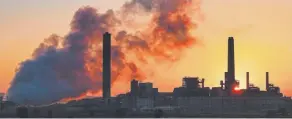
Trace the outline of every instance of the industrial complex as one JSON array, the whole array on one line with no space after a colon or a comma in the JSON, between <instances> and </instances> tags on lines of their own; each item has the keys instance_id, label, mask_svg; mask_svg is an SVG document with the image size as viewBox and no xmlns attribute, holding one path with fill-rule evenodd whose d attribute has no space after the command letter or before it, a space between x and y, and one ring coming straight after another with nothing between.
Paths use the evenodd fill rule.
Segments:
<instances>
[{"instance_id":1,"label":"industrial complex","mask_svg":"<svg viewBox=\"0 0 292 119\"><path fill-rule=\"evenodd\" d=\"M182 86L176 88L171 92L164 93L158 92L158 88L154 88L152 83L148 82L144 83L134 79L131 82L130 93L122 94L115 98L111 98L119 102L121 108L125 108L141 112L150 112L157 109L161 109L167 112L183 115L208 114L229 114L238 115L243 114L252 115L250 114L259 115L267 114L267 111L283 109L287 109L288 103L291 104L291 98L286 97L280 92L280 88L275 86L269 82L269 72L266 72L266 88L264 91L250 83L249 76L249 72L246 72L246 89L239 89L239 81L236 80L235 75L235 62L234 39L233 37L228 37L228 70L225 74L225 80L220 82L220 87L206 87L204 78L200 79L199 77L186 77L182 78ZM111 86L106 83L110 81L110 70L106 69L111 65L104 63L104 72L103 81L104 87L103 93L108 95L104 95L103 99L109 99L108 94L109 92ZM104 44L110 42L109 33L105 33ZM110 48L104 47L104 53L110 53ZM106 63L109 57L105 57L103 59ZM103 55L107 56L107 54Z\"/></svg>"},{"instance_id":2,"label":"industrial complex","mask_svg":"<svg viewBox=\"0 0 292 119\"><path fill-rule=\"evenodd\" d=\"M103 78L102 97L99 98L87 99L76 101L71 101L65 104L56 104L40 108L32 107L33 111L31 111L32 115L40 115L34 117L42 117L39 111L35 111L36 109L45 110L48 112L49 117L113 117L116 113L118 117L152 117L151 115L159 110L169 117L196 117L200 116L207 117L262 117L272 112L275 114L280 113L284 115L288 115L288 112L292 112L292 102L290 97L286 97L280 92L280 88L270 83L269 72L263 73L266 77L266 89L262 90L254 85L249 83L249 72L246 72L246 89L239 89L239 81L236 80L235 75L235 61L234 40L233 36L228 38L228 69L225 73L225 80L218 82L218 87L209 87L205 85L206 79L197 77L182 77L182 86L174 88L172 92L159 92L157 88L153 87L153 84L149 82L140 82L134 78L130 84L130 91L124 94L121 94L115 97L111 97L111 34L106 32L103 36ZM17 108L16 115L25 115L21 117L28 117L29 110L22 108ZM3 107L6 107L1 104L1 111L5 111ZM0 117L4 117L0 112ZM9 112L8 110L5 114Z\"/></svg>"}]
</instances>

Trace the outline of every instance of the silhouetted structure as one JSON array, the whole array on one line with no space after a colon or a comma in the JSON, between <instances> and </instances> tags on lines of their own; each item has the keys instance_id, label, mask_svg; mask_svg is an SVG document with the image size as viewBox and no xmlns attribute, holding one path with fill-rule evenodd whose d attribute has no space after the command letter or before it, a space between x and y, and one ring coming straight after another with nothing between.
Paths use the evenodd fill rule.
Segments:
<instances>
[{"instance_id":1,"label":"silhouetted structure","mask_svg":"<svg viewBox=\"0 0 292 119\"><path fill-rule=\"evenodd\" d=\"M155 118L162 118L163 116L163 111L161 109L157 109L154 114Z\"/></svg>"},{"instance_id":2,"label":"silhouetted structure","mask_svg":"<svg viewBox=\"0 0 292 119\"><path fill-rule=\"evenodd\" d=\"M34 117L40 117L40 110L36 108L35 109L34 107L33 112Z\"/></svg>"},{"instance_id":3,"label":"silhouetted structure","mask_svg":"<svg viewBox=\"0 0 292 119\"><path fill-rule=\"evenodd\" d=\"M182 80L182 86L174 89L173 93L175 94L172 94L176 97L184 97L201 96L210 96L210 89L209 87L205 87L204 85L205 79L201 79L201 80L197 77L184 77Z\"/></svg>"},{"instance_id":4,"label":"silhouetted structure","mask_svg":"<svg viewBox=\"0 0 292 119\"><path fill-rule=\"evenodd\" d=\"M275 94L282 95L280 91L280 88L276 86L275 87L273 83L272 85L269 80L269 72L266 72L266 91L272 94Z\"/></svg>"},{"instance_id":5,"label":"silhouetted structure","mask_svg":"<svg viewBox=\"0 0 292 119\"><path fill-rule=\"evenodd\" d=\"M90 117L94 117L95 116L95 112L93 111L89 111L89 115Z\"/></svg>"},{"instance_id":6,"label":"silhouetted structure","mask_svg":"<svg viewBox=\"0 0 292 119\"><path fill-rule=\"evenodd\" d=\"M127 109L123 108L119 108L121 109L117 109L115 113L115 115L117 118L121 118L126 116L127 114Z\"/></svg>"},{"instance_id":7,"label":"silhouetted structure","mask_svg":"<svg viewBox=\"0 0 292 119\"><path fill-rule=\"evenodd\" d=\"M249 82L249 72L246 72L246 90L250 89L249 88L250 83Z\"/></svg>"},{"instance_id":8,"label":"silhouetted structure","mask_svg":"<svg viewBox=\"0 0 292 119\"><path fill-rule=\"evenodd\" d=\"M103 35L103 98L107 103L111 96L111 34L107 32Z\"/></svg>"},{"instance_id":9,"label":"silhouetted structure","mask_svg":"<svg viewBox=\"0 0 292 119\"><path fill-rule=\"evenodd\" d=\"M53 111L52 110L48 110L48 118L53 118Z\"/></svg>"},{"instance_id":10,"label":"silhouetted structure","mask_svg":"<svg viewBox=\"0 0 292 119\"><path fill-rule=\"evenodd\" d=\"M1 95L0 93L0 113L4 108L4 101L3 103L4 94Z\"/></svg>"},{"instance_id":11,"label":"silhouetted structure","mask_svg":"<svg viewBox=\"0 0 292 119\"><path fill-rule=\"evenodd\" d=\"M270 87L269 78L269 72L266 72L266 91L269 91L269 85Z\"/></svg>"},{"instance_id":12,"label":"silhouetted structure","mask_svg":"<svg viewBox=\"0 0 292 119\"><path fill-rule=\"evenodd\" d=\"M212 87L214 88L205 87L205 79L196 77L184 77L182 80L182 85L174 89L173 92L158 92L158 88L153 88L153 83L145 82L142 83L134 79L131 82L130 92L111 98L110 88L111 88L110 71L111 72L110 66L111 54L111 35L105 32L103 42L103 91L103 99L107 100L111 99L110 105L101 105L103 111L93 113L89 111L86 116L97 116L101 113L110 113L109 116L126 117L132 114L144 114L148 116L154 116L158 118L163 116L163 113L167 114L194 115L202 114L219 115L224 113L229 114L234 114L251 113L249 111L253 111L253 113L266 113L266 110L277 109L285 104L279 94L280 89L269 83L269 76L266 72L266 87L267 91L262 91L257 87L251 84L249 78L249 72L246 72L246 89L238 89L239 82L235 80L234 42L234 38L229 37L228 42L228 72L225 72L224 81L220 80L220 87ZM82 104L85 108L96 104ZM285 111L280 111L285 114ZM52 117L52 111L50 117ZM101 102L103 103L102 97Z\"/></svg>"},{"instance_id":13,"label":"silhouetted structure","mask_svg":"<svg viewBox=\"0 0 292 119\"><path fill-rule=\"evenodd\" d=\"M279 118L283 117L288 116L288 112L287 112L286 108L281 108L277 110L268 110L266 116L268 118L278 118L281 117Z\"/></svg>"},{"instance_id":14,"label":"silhouetted structure","mask_svg":"<svg viewBox=\"0 0 292 119\"><path fill-rule=\"evenodd\" d=\"M139 89L138 95L139 93L139 97L152 97L156 96L157 92L158 94L158 89L157 88L153 88L153 83L146 82L144 83L139 83L139 87L138 91Z\"/></svg>"},{"instance_id":15,"label":"silhouetted structure","mask_svg":"<svg viewBox=\"0 0 292 119\"><path fill-rule=\"evenodd\" d=\"M234 89L236 85L235 76L235 63L234 48L234 41L233 37L229 37L228 40L228 72L227 79L225 79L225 90L227 91L228 95L231 95L232 94L232 90Z\"/></svg>"},{"instance_id":16,"label":"silhouetted structure","mask_svg":"<svg viewBox=\"0 0 292 119\"><path fill-rule=\"evenodd\" d=\"M4 102L0 102L0 112L4 110Z\"/></svg>"},{"instance_id":17,"label":"silhouetted structure","mask_svg":"<svg viewBox=\"0 0 292 119\"><path fill-rule=\"evenodd\" d=\"M134 79L134 80L131 81L131 95L133 96L137 96L139 91L139 82L138 81Z\"/></svg>"},{"instance_id":18,"label":"silhouetted structure","mask_svg":"<svg viewBox=\"0 0 292 119\"><path fill-rule=\"evenodd\" d=\"M199 82L198 77L185 77L184 79L183 77L183 82L182 86L188 89L197 89L201 86L199 86Z\"/></svg>"},{"instance_id":19,"label":"silhouetted structure","mask_svg":"<svg viewBox=\"0 0 292 119\"><path fill-rule=\"evenodd\" d=\"M28 118L28 111L27 107L19 107L16 109L16 113L17 117L22 118Z\"/></svg>"}]
</instances>

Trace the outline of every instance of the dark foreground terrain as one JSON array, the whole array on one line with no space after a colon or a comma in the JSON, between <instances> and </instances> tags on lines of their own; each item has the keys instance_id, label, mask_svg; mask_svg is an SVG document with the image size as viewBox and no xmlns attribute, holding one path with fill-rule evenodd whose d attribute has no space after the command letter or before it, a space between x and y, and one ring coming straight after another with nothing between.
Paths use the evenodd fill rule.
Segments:
<instances>
[{"instance_id":1,"label":"dark foreground terrain","mask_svg":"<svg viewBox=\"0 0 292 119\"><path fill-rule=\"evenodd\" d=\"M157 110L153 112L144 113L140 112L132 112L125 110L127 109L107 110L98 110L94 109L90 110L82 109L75 109L67 110L61 107L54 107L54 110L52 110L52 106L51 108L44 108L40 109L34 108L12 108L4 110L0 113L0 118L15 118L19 117L26 118L158 118L162 117L167 118L175 118L173 117L182 118L200 117L217 118L284 118L292 118L292 117L287 114L283 114L272 112L270 112L265 115L240 115L222 114L218 115L212 114L204 114L194 115L190 114L166 113L161 110Z\"/></svg>"}]
</instances>

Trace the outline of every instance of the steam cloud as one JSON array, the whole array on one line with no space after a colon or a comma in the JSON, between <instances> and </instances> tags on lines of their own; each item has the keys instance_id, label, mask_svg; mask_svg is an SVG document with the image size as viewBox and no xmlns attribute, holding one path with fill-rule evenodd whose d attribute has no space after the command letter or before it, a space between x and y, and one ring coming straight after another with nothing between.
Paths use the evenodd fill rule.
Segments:
<instances>
[{"instance_id":1,"label":"steam cloud","mask_svg":"<svg viewBox=\"0 0 292 119\"><path fill-rule=\"evenodd\" d=\"M116 81L128 81L132 78L136 78L143 81L147 76L146 72L142 67L150 62L157 62L172 63L179 60L183 50L194 45L197 39L190 34L190 30L196 28L196 23L193 22L188 12L190 11L199 13L199 2L190 0L133 0L124 4L122 8L118 11L109 10L105 13L100 13L95 9L87 6L79 9L75 14L71 24L71 31L64 38L57 35L51 35L49 38L45 39L33 53L31 58L21 63L12 82L7 95L8 100L21 104L31 104L35 105L48 104L68 98L77 98L88 93L96 93L101 90L102 78L102 33L109 32L113 33L112 55L112 83ZM146 27L136 33L132 33L125 28L127 30L121 30L123 25L127 24L129 21L125 19L138 14L148 14L150 19L147 23Z\"/></svg>"}]
</instances>

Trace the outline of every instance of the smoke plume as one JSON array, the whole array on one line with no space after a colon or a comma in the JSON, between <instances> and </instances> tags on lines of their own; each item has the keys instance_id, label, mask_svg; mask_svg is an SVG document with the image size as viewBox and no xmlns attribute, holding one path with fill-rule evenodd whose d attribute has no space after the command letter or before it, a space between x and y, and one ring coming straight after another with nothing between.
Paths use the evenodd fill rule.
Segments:
<instances>
[{"instance_id":1,"label":"smoke plume","mask_svg":"<svg viewBox=\"0 0 292 119\"><path fill-rule=\"evenodd\" d=\"M87 6L79 9L75 14L71 24L71 30L66 36L61 37L55 34L44 40L32 54L32 58L20 63L19 67L8 91L8 100L21 104L30 104L37 105L48 104L70 98L77 98L88 93L96 94L101 90L102 78L102 37L103 33L108 32L112 33L113 37L112 52L112 83L118 81L122 81L126 82L134 78L141 80L146 79L149 74L154 73L149 69L142 68L151 62L156 62L157 66L161 63L173 63L180 59L183 50L194 45L197 39L189 31L195 29L197 25L192 19L190 12L195 13L200 13L199 2L192 0L133 0L125 3L119 11L108 10L106 13L99 13L96 9ZM135 19L131 19L131 16L140 15L138 14L149 15L149 20L141 26L142 29L137 30L133 33L127 25L130 22L135 23Z\"/></svg>"}]
</instances>

